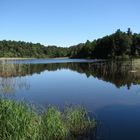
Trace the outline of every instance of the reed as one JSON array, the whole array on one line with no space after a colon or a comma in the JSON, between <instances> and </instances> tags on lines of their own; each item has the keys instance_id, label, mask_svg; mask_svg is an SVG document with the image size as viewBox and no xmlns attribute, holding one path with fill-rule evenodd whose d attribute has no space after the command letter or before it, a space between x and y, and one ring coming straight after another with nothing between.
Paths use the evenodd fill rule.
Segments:
<instances>
[{"instance_id":1,"label":"reed","mask_svg":"<svg viewBox=\"0 0 140 140\"><path fill-rule=\"evenodd\" d=\"M40 118L30 107L23 103L18 103L13 101L2 99L0 99L0 140L16 140L33 139L37 139L39 130Z\"/></svg>"},{"instance_id":2,"label":"reed","mask_svg":"<svg viewBox=\"0 0 140 140\"><path fill-rule=\"evenodd\" d=\"M66 107L64 111L65 112L60 112L56 107L52 106L48 106L47 111L46 110L43 114L39 114L36 112L38 111L33 109L28 105L24 103L17 102L10 100L0 98L0 140L66 140L71 138L71 135L76 134L78 135L82 133L86 133L87 129L88 129L95 126L96 125L95 120L90 120L86 111L83 107Z\"/></svg>"},{"instance_id":3,"label":"reed","mask_svg":"<svg viewBox=\"0 0 140 140\"><path fill-rule=\"evenodd\" d=\"M64 113L66 123L68 128L71 133L71 134L75 135L79 135L85 133L92 128L96 126L96 122L95 119L92 119L92 121L88 115L88 113L84 107L80 106L69 106L71 107L66 107L64 112L65 114Z\"/></svg>"}]
</instances>

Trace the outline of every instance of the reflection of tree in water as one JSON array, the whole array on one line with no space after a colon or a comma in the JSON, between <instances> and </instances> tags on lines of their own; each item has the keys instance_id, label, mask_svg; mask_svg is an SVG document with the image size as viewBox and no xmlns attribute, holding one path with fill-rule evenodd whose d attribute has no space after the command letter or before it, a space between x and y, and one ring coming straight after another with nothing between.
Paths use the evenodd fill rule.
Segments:
<instances>
[{"instance_id":1,"label":"reflection of tree in water","mask_svg":"<svg viewBox=\"0 0 140 140\"><path fill-rule=\"evenodd\" d=\"M0 81L0 91L3 93L13 93L19 90L23 90L24 89L28 90L30 88L30 84L28 83L27 82L25 79L17 78L1 78Z\"/></svg>"},{"instance_id":2,"label":"reflection of tree in water","mask_svg":"<svg viewBox=\"0 0 140 140\"><path fill-rule=\"evenodd\" d=\"M36 73L39 74L44 71L46 70L49 71L54 71L64 69L69 69L73 71L75 71L79 73L83 73L86 74L87 77L91 76L96 77L99 79L103 79L101 80L112 83L118 87L124 86L128 86L126 87L130 88L131 84L140 84L140 60L136 60L132 61L125 61L121 62L121 61L114 62L110 61L106 62L90 63L61 63L41 64L13 64L4 62L0 64L0 77L1 77L6 80L1 81L7 90L11 88L5 85L9 85L5 83L9 83L15 87L15 85L12 79L16 80L12 77L21 77L29 75L32 75ZM24 80L23 84L21 81L19 82L14 82L16 83L22 83L19 87L22 87L26 83Z\"/></svg>"},{"instance_id":3,"label":"reflection of tree in water","mask_svg":"<svg viewBox=\"0 0 140 140\"><path fill-rule=\"evenodd\" d=\"M108 82L110 82L116 85L117 87L126 86L128 87L128 89L130 88L132 84L140 84L140 63L139 65L138 61L126 61L124 62L110 62L95 64L93 65L94 71L93 69L94 73L93 76Z\"/></svg>"},{"instance_id":4,"label":"reflection of tree in water","mask_svg":"<svg viewBox=\"0 0 140 140\"><path fill-rule=\"evenodd\" d=\"M46 67L47 70L52 71L60 69L69 69L75 71L79 73L83 73L86 74L87 77L92 76L107 82L109 82L113 84L119 88L123 86L127 86L129 90L132 84L140 84L140 60L134 60L132 61L119 61L115 62L111 61L92 63L66 63L48 64Z\"/></svg>"},{"instance_id":5,"label":"reflection of tree in water","mask_svg":"<svg viewBox=\"0 0 140 140\"><path fill-rule=\"evenodd\" d=\"M30 87L30 86L29 82L28 84L25 78L24 79L19 76L20 77L16 77L14 76L18 75L22 73L22 67L19 65L9 64L5 62L7 61L1 61L0 66L0 77L1 75L0 82L0 93L13 93L17 91L18 90L26 89L27 91Z\"/></svg>"}]
</instances>

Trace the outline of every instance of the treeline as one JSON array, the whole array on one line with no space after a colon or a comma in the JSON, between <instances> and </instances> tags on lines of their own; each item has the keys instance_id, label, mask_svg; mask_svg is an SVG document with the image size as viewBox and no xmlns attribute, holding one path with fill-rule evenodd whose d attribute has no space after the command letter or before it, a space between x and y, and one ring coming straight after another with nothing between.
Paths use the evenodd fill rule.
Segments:
<instances>
[{"instance_id":1,"label":"treeline","mask_svg":"<svg viewBox=\"0 0 140 140\"><path fill-rule=\"evenodd\" d=\"M83 43L73 46L70 47L69 56L73 58L94 58L98 59L117 58L122 58L139 57L140 55L140 34L132 33L131 29L129 27L127 32L123 32L119 29L114 33L112 35L106 36L102 38L95 40L94 40L90 42L89 40L85 43Z\"/></svg>"},{"instance_id":2,"label":"treeline","mask_svg":"<svg viewBox=\"0 0 140 140\"><path fill-rule=\"evenodd\" d=\"M64 48L55 46L48 46L46 47L42 45L39 43L34 44L34 43L19 41L10 41L2 40L4 41L0 41L0 57L21 57L38 58L55 57L65 57L67 56L68 48Z\"/></svg>"},{"instance_id":3,"label":"treeline","mask_svg":"<svg viewBox=\"0 0 140 140\"><path fill-rule=\"evenodd\" d=\"M5 41L7 40L0 41L0 57L32 57L37 58L56 57L61 57L80 58L85 58L102 59L113 58L117 59L122 58L136 58L140 57L140 34L134 33L133 34L131 30L129 27L127 32L123 32L119 29L114 33L110 35L96 40L90 41L89 40L85 43L83 43L66 48L54 46L47 46L47 47L38 43L35 44L26 42L18 41Z\"/></svg>"}]
</instances>

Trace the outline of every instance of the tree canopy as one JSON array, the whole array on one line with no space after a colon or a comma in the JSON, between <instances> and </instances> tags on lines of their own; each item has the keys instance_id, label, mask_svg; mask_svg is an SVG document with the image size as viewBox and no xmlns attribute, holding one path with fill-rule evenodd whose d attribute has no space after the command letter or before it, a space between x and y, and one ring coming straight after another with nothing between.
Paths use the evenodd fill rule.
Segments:
<instances>
[{"instance_id":1,"label":"tree canopy","mask_svg":"<svg viewBox=\"0 0 140 140\"><path fill-rule=\"evenodd\" d=\"M73 46L70 47L70 57L75 58L92 58L101 59L114 58L139 57L140 53L140 34L136 34L135 32L134 35L129 27L127 32L123 32L119 29L114 33L108 36L106 36L102 38L96 40L90 41L92 42L88 41L86 43L80 44Z\"/></svg>"},{"instance_id":2,"label":"tree canopy","mask_svg":"<svg viewBox=\"0 0 140 140\"><path fill-rule=\"evenodd\" d=\"M38 58L57 57L61 57L80 58L93 58L97 59L120 58L126 58L139 57L140 55L140 34L136 33L132 33L131 29L129 27L127 31L128 32L123 32L119 29L114 33L110 35L108 35L102 38L97 39L97 40L90 41L88 40L84 43L80 43L80 44L68 47L63 48L65 47L49 46L45 46L38 43L35 44L30 42L16 41L5 41L7 40L0 41L0 57L21 57Z\"/></svg>"},{"instance_id":3,"label":"tree canopy","mask_svg":"<svg viewBox=\"0 0 140 140\"><path fill-rule=\"evenodd\" d=\"M48 46L46 47L42 45L39 43L34 44L34 43L19 41L10 41L2 40L4 41L0 41L0 57L22 57L33 58L37 58L54 57L63 57L67 56L67 52L68 48L64 48L55 46Z\"/></svg>"}]
</instances>

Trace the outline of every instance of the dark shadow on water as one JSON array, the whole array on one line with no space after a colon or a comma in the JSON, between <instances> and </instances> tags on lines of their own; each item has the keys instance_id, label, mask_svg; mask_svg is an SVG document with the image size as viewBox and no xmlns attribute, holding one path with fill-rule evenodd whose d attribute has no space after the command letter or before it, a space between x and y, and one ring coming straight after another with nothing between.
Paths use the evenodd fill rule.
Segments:
<instances>
[{"instance_id":1,"label":"dark shadow on water","mask_svg":"<svg viewBox=\"0 0 140 140\"><path fill-rule=\"evenodd\" d=\"M69 139L70 140L97 140L96 135L96 128L92 128L92 129L86 131L82 134L76 135L71 136Z\"/></svg>"},{"instance_id":2,"label":"dark shadow on water","mask_svg":"<svg viewBox=\"0 0 140 140\"><path fill-rule=\"evenodd\" d=\"M140 131L139 133L140 127L140 104L139 106L135 105L127 105L129 106L123 105L115 105L111 106L107 106L96 111L97 115L98 113L98 118L100 121L100 123L97 129L97 135L98 139L103 140L140 140Z\"/></svg>"}]
</instances>

